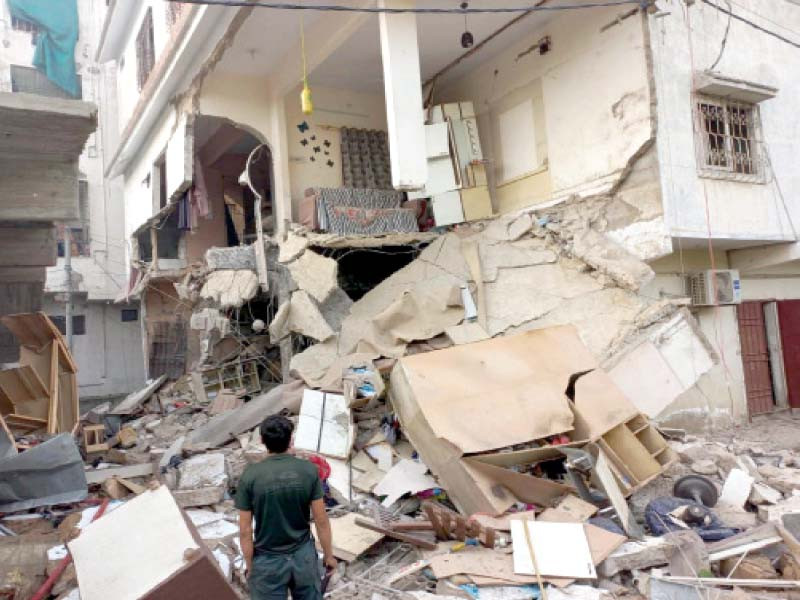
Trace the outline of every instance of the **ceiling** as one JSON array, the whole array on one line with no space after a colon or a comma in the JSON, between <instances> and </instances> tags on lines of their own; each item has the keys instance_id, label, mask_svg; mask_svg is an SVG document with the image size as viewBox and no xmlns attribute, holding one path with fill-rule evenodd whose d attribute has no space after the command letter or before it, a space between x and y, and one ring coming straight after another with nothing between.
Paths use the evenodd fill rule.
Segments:
<instances>
[{"instance_id":1,"label":"ceiling","mask_svg":"<svg viewBox=\"0 0 800 600\"><path fill-rule=\"evenodd\" d=\"M256 8L237 35L234 44L226 53L221 65L224 70L241 75L266 76L297 42L300 25L300 11L260 9ZM383 82L378 20L374 14L342 45L309 75L313 84L349 89L380 94ZM464 53L460 40L464 27L464 16L459 14L418 14L417 19L423 81ZM495 56L562 12L543 11L531 15L498 36L473 56L461 63L448 74L448 78L456 78L481 63ZM476 45L521 13L493 13L489 14L470 14L467 18L467 27L474 37ZM526 7L533 5L533 0L470 0L469 8ZM418 7L458 8L461 0L418 0ZM330 13L305 11L303 17L306 29ZM594 0L551 0L548 5L588 3ZM306 0L306 4L324 4L329 0ZM356 0L337 0L337 4L354 4Z\"/></svg>"}]
</instances>

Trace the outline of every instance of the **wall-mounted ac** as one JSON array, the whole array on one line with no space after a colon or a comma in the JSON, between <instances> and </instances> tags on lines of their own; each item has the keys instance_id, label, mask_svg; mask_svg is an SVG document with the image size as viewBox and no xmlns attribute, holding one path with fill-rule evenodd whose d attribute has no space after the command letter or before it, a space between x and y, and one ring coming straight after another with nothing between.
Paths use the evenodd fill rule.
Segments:
<instances>
[{"instance_id":1,"label":"wall-mounted ac","mask_svg":"<svg viewBox=\"0 0 800 600\"><path fill-rule=\"evenodd\" d=\"M692 305L702 306L739 304L742 300L741 295L741 282L738 270L707 270L690 275L687 281L688 293L691 299Z\"/></svg>"}]
</instances>

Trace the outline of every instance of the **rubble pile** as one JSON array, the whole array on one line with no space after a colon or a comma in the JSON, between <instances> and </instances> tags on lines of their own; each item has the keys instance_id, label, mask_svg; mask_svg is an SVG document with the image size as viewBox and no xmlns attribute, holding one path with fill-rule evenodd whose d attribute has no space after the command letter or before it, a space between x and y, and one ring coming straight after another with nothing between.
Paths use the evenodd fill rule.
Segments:
<instances>
[{"instance_id":1,"label":"rubble pile","mask_svg":"<svg viewBox=\"0 0 800 600\"><path fill-rule=\"evenodd\" d=\"M800 598L800 453L689 437L677 430L660 430L619 390L572 326L556 326L390 359L348 356L333 384L319 391L300 379L278 385L262 384L247 351L230 362L170 381L160 377L115 405L101 404L84 413L70 434L2 427L9 450L0 463L0 592L14 598L247 598L247 586L232 495L246 466L268 457L257 427L269 414L284 413L296 423L293 452L317 463L332 521L334 550L341 564L327 583L327 596L338 599L459 597L465 599L737 598Z\"/></svg>"}]
</instances>

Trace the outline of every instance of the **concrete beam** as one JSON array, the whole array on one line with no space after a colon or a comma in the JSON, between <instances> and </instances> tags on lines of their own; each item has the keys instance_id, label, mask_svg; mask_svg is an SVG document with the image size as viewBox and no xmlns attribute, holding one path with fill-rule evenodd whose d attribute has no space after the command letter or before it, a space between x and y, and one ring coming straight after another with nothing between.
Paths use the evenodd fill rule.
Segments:
<instances>
[{"instance_id":1,"label":"concrete beam","mask_svg":"<svg viewBox=\"0 0 800 600\"><path fill-rule=\"evenodd\" d=\"M79 217L78 200L78 177L77 154L73 159L54 161L0 160L0 221L40 221L75 220Z\"/></svg>"},{"instance_id":2,"label":"concrete beam","mask_svg":"<svg viewBox=\"0 0 800 600\"><path fill-rule=\"evenodd\" d=\"M88 137L96 129L97 119L97 109L93 104L77 100L70 100L20 93L0 92L0 156L9 156L32 155L41 160L60 158L77 158L81 153Z\"/></svg>"},{"instance_id":3,"label":"concrete beam","mask_svg":"<svg viewBox=\"0 0 800 600\"><path fill-rule=\"evenodd\" d=\"M792 261L800 259L800 243L796 242L771 245L729 251L728 256L730 268L737 269L742 273L755 273L762 269L773 267Z\"/></svg>"},{"instance_id":4,"label":"concrete beam","mask_svg":"<svg viewBox=\"0 0 800 600\"><path fill-rule=\"evenodd\" d=\"M428 176L427 166L420 64L416 17L414 13L404 14L391 14L381 13L379 19L389 145L392 176L394 189L407 190L421 189L425 184ZM379 7L414 7L415 0L379 0Z\"/></svg>"},{"instance_id":5,"label":"concrete beam","mask_svg":"<svg viewBox=\"0 0 800 600\"><path fill-rule=\"evenodd\" d=\"M53 226L36 227L0 227L0 267L20 267L51 266L57 263L57 253L56 230Z\"/></svg>"}]
</instances>

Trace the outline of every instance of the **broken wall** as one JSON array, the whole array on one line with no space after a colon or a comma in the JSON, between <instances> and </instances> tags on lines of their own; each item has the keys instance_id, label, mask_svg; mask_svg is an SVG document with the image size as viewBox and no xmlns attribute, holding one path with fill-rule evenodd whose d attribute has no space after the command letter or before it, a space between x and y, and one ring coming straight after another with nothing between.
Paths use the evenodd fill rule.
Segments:
<instances>
[{"instance_id":1,"label":"broken wall","mask_svg":"<svg viewBox=\"0 0 800 600\"><path fill-rule=\"evenodd\" d=\"M165 373L171 378L181 377L188 367L200 358L200 344L199 335L188 326L192 310L191 304L179 298L173 283L168 280L151 280L142 293L141 302L145 321L147 374L150 379Z\"/></svg>"},{"instance_id":2,"label":"broken wall","mask_svg":"<svg viewBox=\"0 0 800 600\"><path fill-rule=\"evenodd\" d=\"M436 102L466 100L474 101L485 156L494 158L495 170L489 176L496 209L502 213L574 194L587 195L611 191L630 161L653 137L650 89L646 56L646 38L641 17L637 14L601 31L602 27L628 11L628 6L570 13L560 13L544 26L538 27L518 43L443 89L435 98ZM527 173L515 163L511 179L505 175L503 154L526 147L517 144L520 127L536 141L533 157L529 155ZM535 45L545 36L550 36L550 51L541 55ZM646 178L656 186L651 192L657 195L658 175L650 172Z\"/></svg>"}]
</instances>

